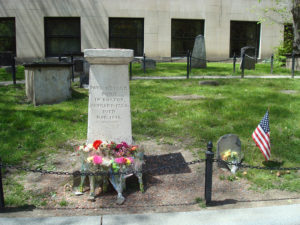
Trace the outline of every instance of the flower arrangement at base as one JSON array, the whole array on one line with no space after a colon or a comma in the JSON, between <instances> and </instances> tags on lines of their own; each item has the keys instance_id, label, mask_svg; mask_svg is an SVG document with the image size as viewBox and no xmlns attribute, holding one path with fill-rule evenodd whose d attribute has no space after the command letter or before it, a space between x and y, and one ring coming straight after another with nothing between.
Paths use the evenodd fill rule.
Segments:
<instances>
[{"instance_id":1,"label":"flower arrangement at base","mask_svg":"<svg viewBox=\"0 0 300 225\"><path fill-rule=\"evenodd\" d=\"M118 144L112 141L106 141L96 140L91 144L83 145L78 147L77 152L81 159L83 163L87 163L89 170L94 171L105 170L111 168L113 172L117 173L117 172L121 170L123 171L128 168L134 164L135 158L139 151L138 146L134 145L128 145L125 141Z\"/></svg>"},{"instance_id":2,"label":"flower arrangement at base","mask_svg":"<svg viewBox=\"0 0 300 225\"><path fill-rule=\"evenodd\" d=\"M242 158L242 155L240 154L236 151L229 149L221 153L221 159L226 162L231 163L240 163ZM230 165L226 164L226 166L230 169L233 174L235 173L238 168L238 166L236 165Z\"/></svg>"},{"instance_id":3,"label":"flower arrangement at base","mask_svg":"<svg viewBox=\"0 0 300 225\"><path fill-rule=\"evenodd\" d=\"M121 204L126 200L122 194L122 193L126 186L125 179L134 174L138 179L141 191L144 192L144 188L142 176L142 166L144 162L144 154L136 145L130 145L125 142L117 143L110 141L95 140L92 144L83 145L78 147L77 152L82 161L81 172L104 172L104 174L95 176L91 175L89 176L90 184L90 195L88 200L95 201L95 188L97 184L97 178L102 181L103 193L107 189L108 179L118 193L117 204ZM81 176L81 181L79 187L79 191L75 191L75 195L83 195L83 187L86 176Z\"/></svg>"}]
</instances>

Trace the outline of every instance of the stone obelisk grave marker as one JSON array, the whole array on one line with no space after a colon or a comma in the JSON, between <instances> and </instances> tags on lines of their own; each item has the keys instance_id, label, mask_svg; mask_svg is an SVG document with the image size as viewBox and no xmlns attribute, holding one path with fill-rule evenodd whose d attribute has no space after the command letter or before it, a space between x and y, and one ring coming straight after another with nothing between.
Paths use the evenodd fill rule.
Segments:
<instances>
[{"instance_id":1,"label":"stone obelisk grave marker","mask_svg":"<svg viewBox=\"0 0 300 225\"><path fill-rule=\"evenodd\" d=\"M128 64L133 58L133 50L123 49L86 49L84 52L84 57L90 63L89 80L89 94L88 117L88 126L87 143L93 143L96 139L112 141L119 143L124 141L132 145L132 131L131 122L130 99L130 95L128 69Z\"/></svg>"}]
</instances>

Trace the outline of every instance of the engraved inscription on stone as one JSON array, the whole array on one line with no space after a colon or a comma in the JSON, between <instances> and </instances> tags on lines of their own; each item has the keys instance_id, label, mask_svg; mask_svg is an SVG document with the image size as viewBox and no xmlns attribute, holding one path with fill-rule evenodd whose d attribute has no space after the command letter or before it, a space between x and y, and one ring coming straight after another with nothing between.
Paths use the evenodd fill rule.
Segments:
<instances>
[{"instance_id":1,"label":"engraved inscription on stone","mask_svg":"<svg viewBox=\"0 0 300 225\"><path fill-rule=\"evenodd\" d=\"M91 86L90 87L90 93L94 96L94 92L97 92L97 96L101 96L99 97L94 97L91 98L90 107L94 108L98 109L94 111L98 112L95 119L100 120L103 122L116 122L119 120L124 119L124 114L122 114L121 109L124 108L128 108L129 106L128 98L124 98L129 92L128 87L124 86L119 86L115 87L109 86L104 86L102 87L98 85L93 85Z\"/></svg>"}]
</instances>

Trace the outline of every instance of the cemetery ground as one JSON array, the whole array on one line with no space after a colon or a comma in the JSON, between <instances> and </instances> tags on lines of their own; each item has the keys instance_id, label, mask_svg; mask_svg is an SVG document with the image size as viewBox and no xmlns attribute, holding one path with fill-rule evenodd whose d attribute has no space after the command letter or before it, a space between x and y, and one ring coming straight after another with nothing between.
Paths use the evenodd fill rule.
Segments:
<instances>
[{"instance_id":1,"label":"cemetery ground","mask_svg":"<svg viewBox=\"0 0 300 225\"><path fill-rule=\"evenodd\" d=\"M147 157L145 166L173 165L184 160L188 162L205 156L207 141L212 140L215 146L220 136L230 133L236 134L241 138L244 162L251 165L268 166L298 167L300 160L300 104L300 81L291 79L272 80L268 79L220 79L217 86L199 85L199 80L148 80L130 81L133 136L137 144L144 146ZM139 193L136 180L129 181L125 204L119 208L115 205L116 193L111 191L98 197L95 202L87 202L88 192L83 196L74 196L71 191L72 179L65 176L33 174L6 169L3 176L5 199L6 206L25 211L33 207L44 208L52 208L83 209L82 214L92 213L88 209L99 210L103 213L123 213L198 210L205 206L202 200L204 189L204 163L181 168L145 174L145 193ZM0 134L0 154L4 162L27 167L58 171L73 171L79 168L77 157L74 153L76 146L85 143L87 128L88 90L80 89L76 82L73 86L72 99L55 105L43 105L35 107L26 100L24 85L0 86L1 125ZM230 207L276 200L274 204L279 204L279 200L293 202L300 199L300 171L288 171L284 172L257 170L240 170L235 176L214 166L213 189L212 198L215 206ZM270 164L264 164L262 155L250 136L269 107L270 109L271 149L272 155ZM77 215L78 211L70 210L69 215Z\"/></svg>"},{"instance_id":2,"label":"cemetery ground","mask_svg":"<svg viewBox=\"0 0 300 225\"><path fill-rule=\"evenodd\" d=\"M156 63L156 69L147 69L145 75L140 63L132 63L132 75L135 76L150 76L148 77L157 76L165 77L178 76L186 76L187 72L186 66L186 62L174 62L170 63ZM238 62L236 65L236 71L237 72L233 73L233 65L231 61L227 63L208 63L207 68L203 69L193 68L189 76L199 76L204 75L208 76L210 75L225 76L232 75L241 76L240 64ZM245 70L245 75L270 75L270 62L266 63L258 63L255 70ZM277 63L274 62L273 75L284 75L291 76L291 71L281 66ZM7 73L4 68L0 68L0 81L12 81L12 75ZM24 66L17 66L17 70L16 77L17 80L24 80ZM295 75L300 75L300 71L295 71Z\"/></svg>"}]
</instances>

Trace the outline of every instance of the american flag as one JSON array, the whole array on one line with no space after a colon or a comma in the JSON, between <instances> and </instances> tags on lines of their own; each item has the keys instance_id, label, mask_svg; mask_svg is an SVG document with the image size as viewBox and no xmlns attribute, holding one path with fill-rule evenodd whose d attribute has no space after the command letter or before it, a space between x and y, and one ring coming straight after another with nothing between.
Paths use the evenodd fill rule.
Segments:
<instances>
[{"instance_id":1,"label":"american flag","mask_svg":"<svg viewBox=\"0 0 300 225\"><path fill-rule=\"evenodd\" d=\"M269 160L271 155L270 142L270 137L269 118L269 114L268 109L267 111L263 118L255 130L252 135L252 137L256 144L259 148L263 155L267 162Z\"/></svg>"}]
</instances>

